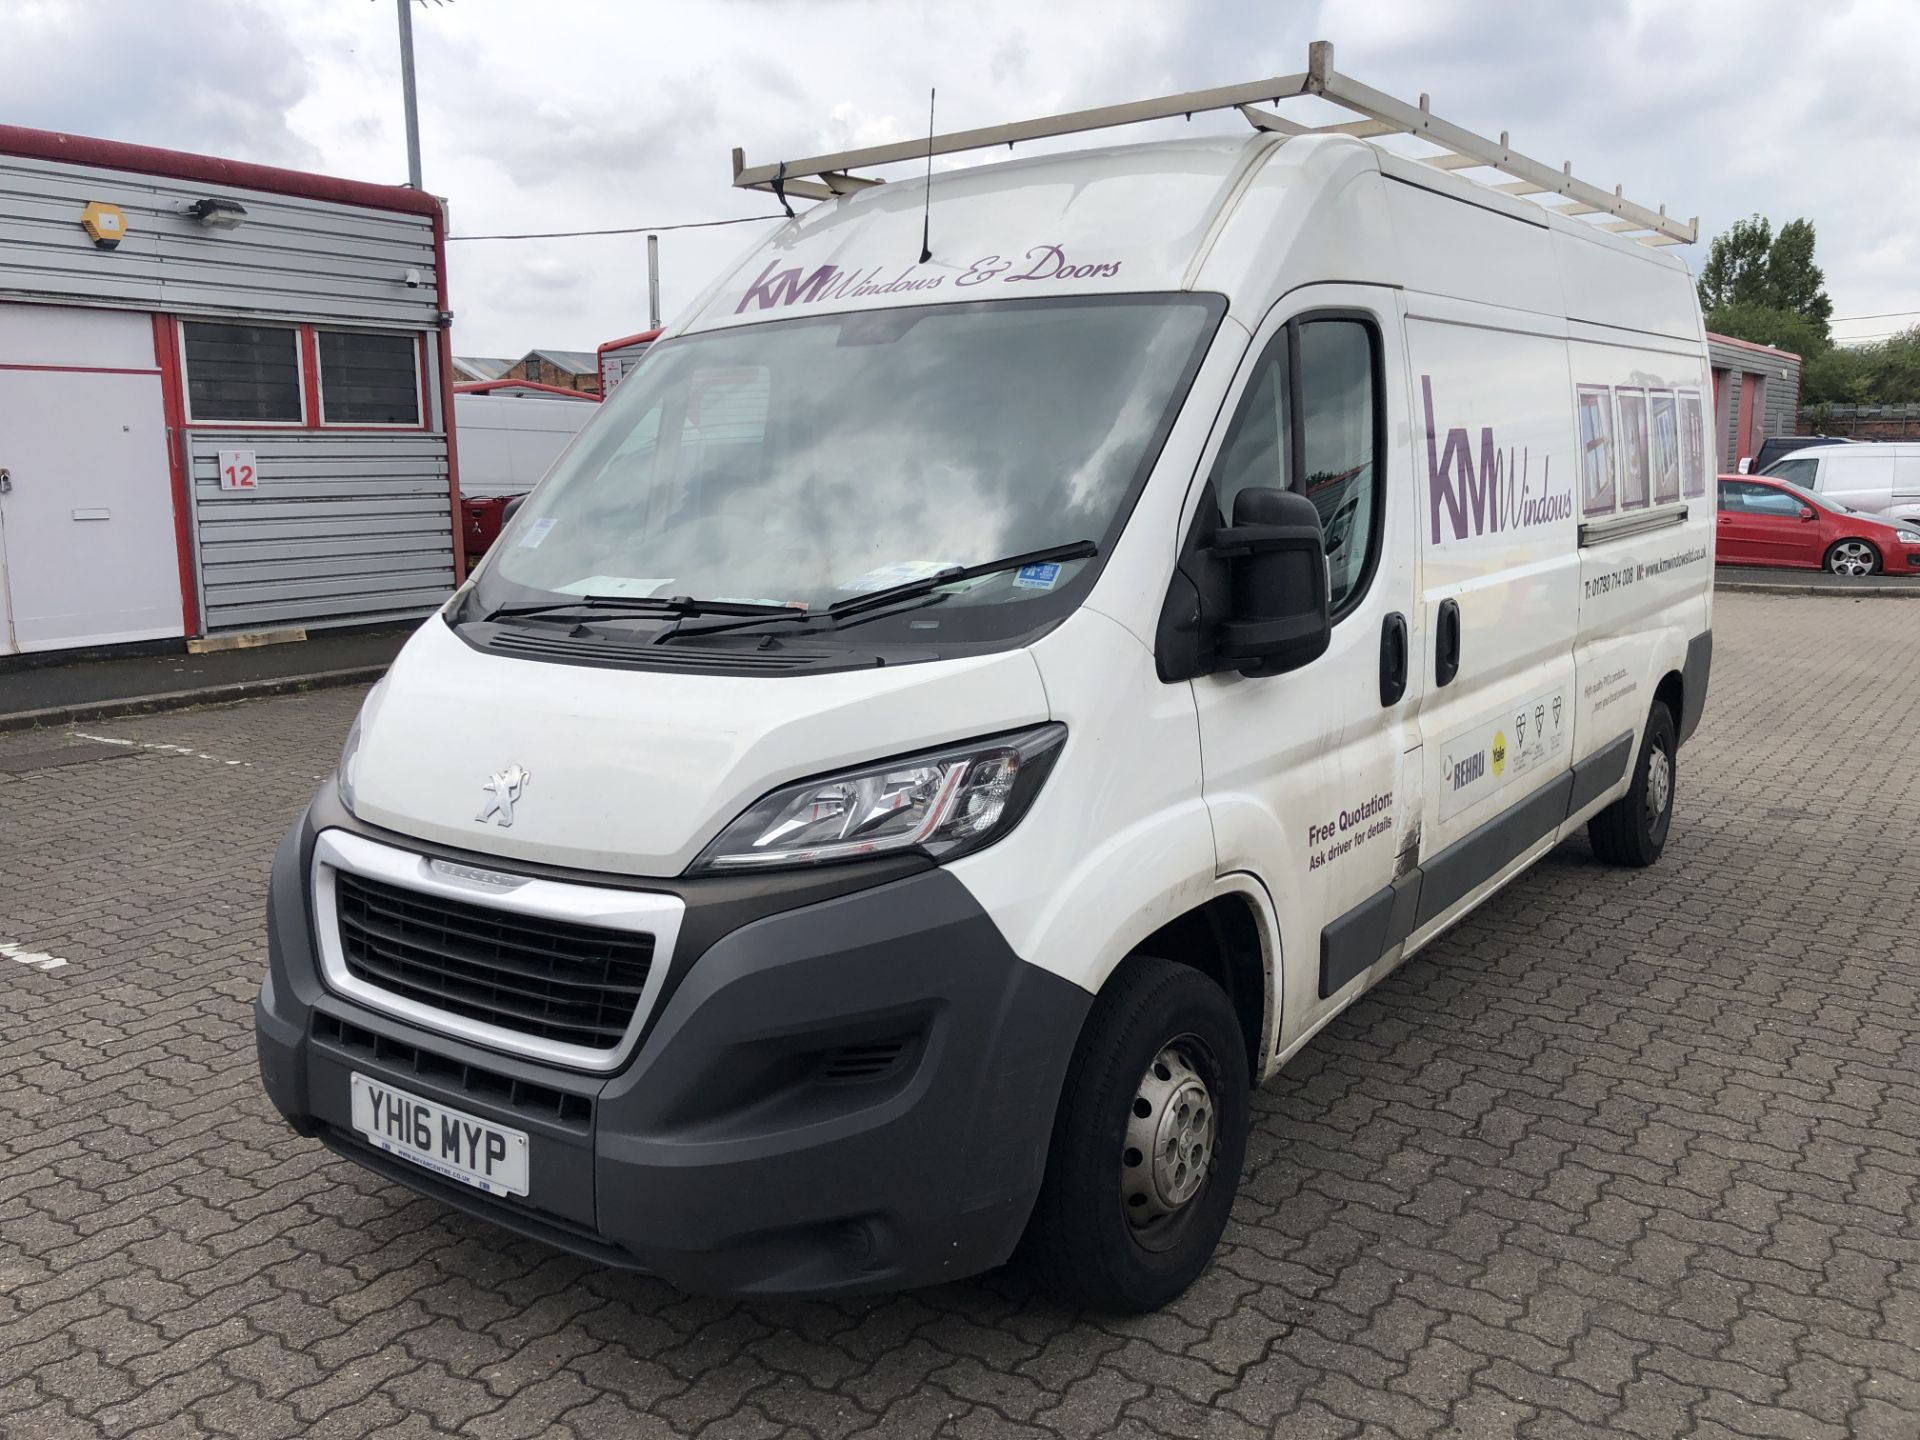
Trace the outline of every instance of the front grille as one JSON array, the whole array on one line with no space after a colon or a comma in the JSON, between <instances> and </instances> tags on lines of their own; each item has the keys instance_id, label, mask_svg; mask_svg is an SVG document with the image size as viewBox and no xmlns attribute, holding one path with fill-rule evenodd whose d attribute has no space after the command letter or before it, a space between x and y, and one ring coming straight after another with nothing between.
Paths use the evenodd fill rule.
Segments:
<instances>
[{"instance_id":1,"label":"front grille","mask_svg":"<svg viewBox=\"0 0 1920 1440\"><path fill-rule=\"evenodd\" d=\"M335 893L342 954L348 973L361 982L422 1005L539 1039L604 1050L616 1049L629 1028L651 967L654 941L650 935L509 912L405 889L339 869L335 874Z\"/></svg>"},{"instance_id":2,"label":"front grille","mask_svg":"<svg viewBox=\"0 0 1920 1440\"><path fill-rule=\"evenodd\" d=\"M911 1036L901 1036L878 1041L844 1045L830 1052L824 1057L819 1074L822 1080L831 1083L852 1083L870 1080L886 1074L896 1067L911 1041Z\"/></svg>"}]
</instances>

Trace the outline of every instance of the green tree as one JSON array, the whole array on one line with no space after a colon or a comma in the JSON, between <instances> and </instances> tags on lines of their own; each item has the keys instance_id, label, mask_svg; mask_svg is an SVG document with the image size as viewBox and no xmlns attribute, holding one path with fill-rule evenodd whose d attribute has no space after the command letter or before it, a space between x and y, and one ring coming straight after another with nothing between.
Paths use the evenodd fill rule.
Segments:
<instances>
[{"instance_id":1,"label":"green tree","mask_svg":"<svg viewBox=\"0 0 1920 1440\"><path fill-rule=\"evenodd\" d=\"M1772 302L1767 290L1767 262L1772 243L1771 224L1759 215L1735 222L1727 232L1714 238L1697 284L1701 309L1710 313L1740 301L1770 307Z\"/></svg>"},{"instance_id":2,"label":"green tree","mask_svg":"<svg viewBox=\"0 0 1920 1440\"><path fill-rule=\"evenodd\" d=\"M1865 376L1866 402L1877 404L1903 404L1920 402L1920 326L1915 326L1880 343L1860 348Z\"/></svg>"},{"instance_id":3,"label":"green tree","mask_svg":"<svg viewBox=\"0 0 1920 1440\"><path fill-rule=\"evenodd\" d=\"M1823 353L1831 347L1826 334L1816 323L1797 313L1751 301L1737 301L1714 308L1707 315L1708 328L1717 333L1763 345L1771 345L1807 358Z\"/></svg>"},{"instance_id":4,"label":"green tree","mask_svg":"<svg viewBox=\"0 0 1920 1440\"><path fill-rule=\"evenodd\" d=\"M1815 229L1811 222L1800 218L1787 223L1776 235L1767 219L1757 215L1737 222L1713 240L1698 282L1698 294L1711 330L1758 343L1778 345L1810 359L1831 347L1830 326L1832 303L1825 290L1823 270L1814 263Z\"/></svg>"},{"instance_id":5,"label":"green tree","mask_svg":"<svg viewBox=\"0 0 1920 1440\"><path fill-rule=\"evenodd\" d=\"M1870 391L1866 356L1860 348L1835 346L1806 359L1802 377L1802 404L1810 408L1834 404L1867 404Z\"/></svg>"},{"instance_id":6,"label":"green tree","mask_svg":"<svg viewBox=\"0 0 1920 1440\"><path fill-rule=\"evenodd\" d=\"M1824 340L1828 335L1833 305L1825 290L1823 270L1814 263L1815 231L1812 222L1797 218L1783 226L1774 240L1767 257L1767 287L1772 305L1803 317L1816 325Z\"/></svg>"}]
</instances>

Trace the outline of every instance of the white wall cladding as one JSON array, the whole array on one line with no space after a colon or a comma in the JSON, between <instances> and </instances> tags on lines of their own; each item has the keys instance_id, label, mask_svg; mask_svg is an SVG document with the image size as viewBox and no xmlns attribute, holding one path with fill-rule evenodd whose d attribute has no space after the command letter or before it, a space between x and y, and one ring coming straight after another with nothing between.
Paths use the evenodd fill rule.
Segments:
<instances>
[{"instance_id":1,"label":"white wall cladding","mask_svg":"<svg viewBox=\"0 0 1920 1440\"><path fill-rule=\"evenodd\" d=\"M81 165L0 155L0 298L72 306L106 306L185 317L226 316L437 333L441 303L430 216ZM431 431L223 430L191 427L186 433L202 622L205 631L360 622L425 612L447 596L455 581L447 445L437 386L438 354L431 343L425 384ZM112 251L97 250L79 225L89 200L116 203L127 217L127 235ZM224 493L218 487L217 450L249 448L258 456L259 489ZM208 195L240 202L248 214L237 230L208 230L180 212Z\"/></svg>"},{"instance_id":2,"label":"white wall cladding","mask_svg":"<svg viewBox=\"0 0 1920 1440\"><path fill-rule=\"evenodd\" d=\"M317 320L346 320L433 329L439 305L430 217L208 184L0 155L0 297L113 304L175 313L244 312ZM97 250L79 224L82 208L92 200L115 203L126 213L127 235L113 251ZM249 214L235 230L208 230L180 213L182 207L208 195L237 200ZM422 284L409 289L403 281L407 270L417 271Z\"/></svg>"},{"instance_id":3,"label":"white wall cladding","mask_svg":"<svg viewBox=\"0 0 1920 1440\"><path fill-rule=\"evenodd\" d=\"M200 587L205 629L212 631L280 624L324 625L422 613L444 600L454 584L452 524L444 437L414 433L342 434L299 430L226 432L190 431L192 492L199 543ZM246 447L256 453L260 484L251 493L219 490L217 450Z\"/></svg>"}]
</instances>

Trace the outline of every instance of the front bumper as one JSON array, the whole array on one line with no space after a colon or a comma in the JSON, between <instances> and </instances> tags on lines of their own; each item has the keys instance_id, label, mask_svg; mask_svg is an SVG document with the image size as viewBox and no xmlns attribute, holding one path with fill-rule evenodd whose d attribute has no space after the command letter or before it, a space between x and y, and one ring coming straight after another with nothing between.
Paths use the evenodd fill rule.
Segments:
<instances>
[{"instance_id":1,"label":"front bumper","mask_svg":"<svg viewBox=\"0 0 1920 1440\"><path fill-rule=\"evenodd\" d=\"M275 859L268 909L270 968L256 1008L259 1060L266 1092L290 1123L371 1169L502 1225L609 1264L653 1271L686 1290L725 1294L824 1294L907 1287L957 1278L1002 1263L1021 1234L1040 1183L1060 1084L1092 996L1016 956L960 881L935 868L748 918L732 929L704 914L693 886L673 983L624 1069L597 1076L505 1056L420 1028L325 990L316 961L307 878L317 826L311 814L284 841ZM523 1200L482 1194L362 1144L351 1124L348 1077L353 1071L530 1134L531 1190Z\"/></svg>"}]
</instances>

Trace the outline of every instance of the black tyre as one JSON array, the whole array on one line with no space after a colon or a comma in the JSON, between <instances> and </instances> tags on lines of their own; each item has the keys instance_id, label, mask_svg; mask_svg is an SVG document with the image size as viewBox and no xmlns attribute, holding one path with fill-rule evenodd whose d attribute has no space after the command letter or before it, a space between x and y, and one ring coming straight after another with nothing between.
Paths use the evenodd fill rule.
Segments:
<instances>
[{"instance_id":1,"label":"black tyre","mask_svg":"<svg viewBox=\"0 0 1920 1440\"><path fill-rule=\"evenodd\" d=\"M1597 857L1612 865L1635 868L1650 866L1661 856L1670 826L1677 773L1676 762L1677 741L1674 719L1664 702L1657 702L1652 706L1632 782L1626 794L1590 820L1588 834Z\"/></svg>"},{"instance_id":2,"label":"black tyre","mask_svg":"<svg viewBox=\"0 0 1920 1440\"><path fill-rule=\"evenodd\" d=\"M1882 568L1882 560L1878 550L1872 543L1863 539L1851 538L1835 542L1827 551L1823 560L1823 566L1830 573L1843 576L1858 577L1873 575Z\"/></svg>"},{"instance_id":3,"label":"black tyre","mask_svg":"<svg viewBox=\"0 0 1920 1440\"><path fill-rule=\"evenodd\" d=\"M1056 1117L1043 1186L1021 1246L1021 1260L1041 1286L1069 1304L1092 1309L1137 1313L1155 1310L1181 1294L1205 1269L1226 1223L1240 1177L1248 1125L1249 1065L1238 1017L1218 983L1189 967L1138 955L1124 962L1094 1001L1067 1075Z\"/></svg>"}]
</instances>

